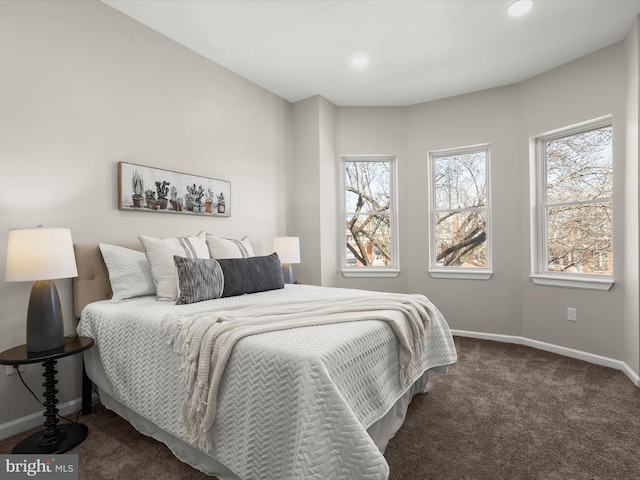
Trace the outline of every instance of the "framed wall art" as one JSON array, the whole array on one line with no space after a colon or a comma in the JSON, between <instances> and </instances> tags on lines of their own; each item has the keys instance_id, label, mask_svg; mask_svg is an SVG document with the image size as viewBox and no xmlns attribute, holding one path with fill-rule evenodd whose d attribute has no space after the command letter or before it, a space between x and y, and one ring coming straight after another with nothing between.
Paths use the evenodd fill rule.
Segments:
<instances>
[{"instance_id":1,"label":"framed wall art","mask_svg":"<svg viewBox=\"0 0 640 480\"><path fill-rule=\"evenodd\" d=\"M118 206L119 210L142 211L156 213L172 213L186 215L203 215L225 217L230 217L231 210L230 182L222 180L188 174L124 162L118 162Z\"/></svg>"}]
</instances>

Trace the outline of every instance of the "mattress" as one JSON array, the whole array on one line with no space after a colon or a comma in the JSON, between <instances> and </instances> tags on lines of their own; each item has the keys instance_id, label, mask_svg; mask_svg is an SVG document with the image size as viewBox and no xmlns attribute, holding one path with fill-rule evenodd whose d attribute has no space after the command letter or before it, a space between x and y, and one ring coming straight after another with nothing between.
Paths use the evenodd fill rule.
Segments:
<instances>
[{"instance_id":1,"label":"mattress","mask_svg":"<svg viewBox=\"0 0 640 480\"><path fill-rule=\"evenodd\" d=\"M107 301L94 302L83 310L77 333L94 338L96 346L84 354L87 373L99 388L102 396L141 431L167 443L177 456L203 471L223 479L313 479L317 478L386 480L390 472L383 455L384 446L403 418L408 400L414 394L427 389L428 373L443 370L457 359L449 327L441 316L430 319L426 328L426 340L414 378L407 384L401 383L398 362L398 341L391 328L383 322L371 320L300 328L264 333L244 338L236 344L221 380L218 395L218 409L211 435L211 448L206 450L190 444L181 414L187 388L181 356L172 349L162 327L163 319L176 313L187 314L285 302L337 298L359 293L352 290L296 285L283 289L178 306L148 296L119 303Z\"/></svg>"}]
</instances>

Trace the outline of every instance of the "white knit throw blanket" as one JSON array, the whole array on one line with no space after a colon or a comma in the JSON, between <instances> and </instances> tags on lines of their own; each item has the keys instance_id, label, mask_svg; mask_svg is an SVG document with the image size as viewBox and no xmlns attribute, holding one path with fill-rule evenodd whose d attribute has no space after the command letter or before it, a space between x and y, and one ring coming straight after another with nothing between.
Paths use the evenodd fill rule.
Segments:
<instances>
[{"instance_id":1,"label":"white knit throw blanket","mask_svg":"<svg viewBox=\"0 0 640 480\"><path fill-rule=\"evenodd\" d=\"M261 333L303 327L366 320L378 320L387 322L396 334L399 344L399 360L401 380L406 385L414 376L418 367L425 335L425 329L430 316L441 314L424 295L411 295L378 293L374 295L357 295L332 299L293 301L271 305L252 306L217 312L207 312L184 316L169 316L164 319L164 329L175 351L182 353L188 386L182 414L190 440L205 449L210 449L210 430L215 419L218 385L235 343L244 337Z\"/></svg>"}]
</instances>

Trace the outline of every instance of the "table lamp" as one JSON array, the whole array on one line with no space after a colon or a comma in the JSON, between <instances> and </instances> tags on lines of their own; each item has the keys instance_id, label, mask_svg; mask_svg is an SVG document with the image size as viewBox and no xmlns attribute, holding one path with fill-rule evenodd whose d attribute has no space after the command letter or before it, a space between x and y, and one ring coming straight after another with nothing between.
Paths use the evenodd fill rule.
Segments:
<instances>
[{"instance_id":1,"label":"table lamp","mask_svg":"<svg viewBox=\"0 0 640 480\"><path fill-rule=\"evenodd\" d=\"M282 269L284 282L290 284L294 283L292 264L300 263L300 258L299 237L274 237L273 249L278 255L282 264Z\"/></svg>"},{"instance_id":2,"label":"table lamp","mask_svg":"<svg viewBox=\"0 0 640 480\"><path fill-rule=\"evenodd\" d=\"M77 277L77 272L70 229L61 228L45 228L38 226L37 228L13 229L9 231L7 251L7 259L5 281L12 282L33 281L28 308L26 330L26 343L28 352L39 352L58 348L64 346L64 329L61 305L54 279Z\"/></svg>"}]
</instances>

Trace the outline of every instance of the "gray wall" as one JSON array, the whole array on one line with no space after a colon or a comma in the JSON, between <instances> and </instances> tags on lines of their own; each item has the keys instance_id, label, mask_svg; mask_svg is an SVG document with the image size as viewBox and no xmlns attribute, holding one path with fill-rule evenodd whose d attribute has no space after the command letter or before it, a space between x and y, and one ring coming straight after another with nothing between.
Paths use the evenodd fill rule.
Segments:
<instances>
[{"instance_id":1,"label":"gray wall","mask_svg":"<svg viewBox=\"0 0 640 480\"><path fill-rule=\"evenodd\" d=\"M624 246L625 222L625 188L624 175L626 160L625 144L626 132L626 69L623 44L619 43L525 82L520 87L522 122L520 137L525 140L541 133L609 114L613 115L614 209L613 217L614 239L614 279L617 283L607 292L535 286L524 278L522 302L523 312L523 334L530 338L617 359L624 359L624 300L628 285L625 280L625 271L633 266L627 264ZM527 215L527 209L529 178L525 174L520 182L521 215ZM522 270L526 274L531 263L525 261L529 246L529 228L526 224L522 239L523 255ZM578 322L570 322L566 320L566 307L577 307ZM520 143L520 158L526 158L528 147L526 143ZM627 160L637 162L637 158Z\"/></svg>"},{"instance_id":2,"label":"gray wall","mask_svg":"<svg viewBox=\"0 0 640 480\"><path fill-rule=\"evenodd\" d=\"M636 372L640 371L640 287L639 270L640 272L640 234L639 219L640 207L639 203L640 179L638 164L639 141L640 83L640 66L639 62L640 50L639 24L636 18L624 43L627 68L626 89L626 139L625 152L627 160L624 167L624 204L625 212L624 217L625 225L624 238L625 268L623 277L625 282L624 309L624 318L625 362Z\"/></svg>"},{"instance_id":3,"label":"gray wall","mask_svg":"<svg viewBox=\"0 0 640 480\"><path fill-rule=\"evenodd\" d=\"M2 184L0 191L0 351L25 342L25 320L30 283L4 283L7 230L38 225L70 227L75 242L133 242L140 233L153 236L191 235L203 230L222 236L249 236L258 254L271 253L273 237L287 232L287 177L291 160L291 104L175 43L99 2L1 2L0 9L0 160ZM230 218L186 217L117 211L117 161L125 161L231 181L232 214ZM19 383L17 376L5 377L3 368L0 372L0 424L41 409ZM60 402L79 397L79 357L60 360ZM71 310L71 280L57 281L64 309L66 333L73 333L75 326ZM39 393L42 381L39 366L27 366L27 380Z\"/></svg>"},{"instance_id":4,"label":"gray wall","mask_svg":"<svg viewBox=\"0 0 640 480\"><path fill-rule=\"evenodd\" d=\"M314 96L295 103L292 107L292 171L291 200L289 206L289 235L300 237L301 263L294 266L294 279L302 283L329 286L335 286L338 280L339 244L337 240L339 225L336 221L336 214L339 204L337 179L339 161L335 150L336 114L336 107L321 96Z\"/></svg>"}]
</instances>

